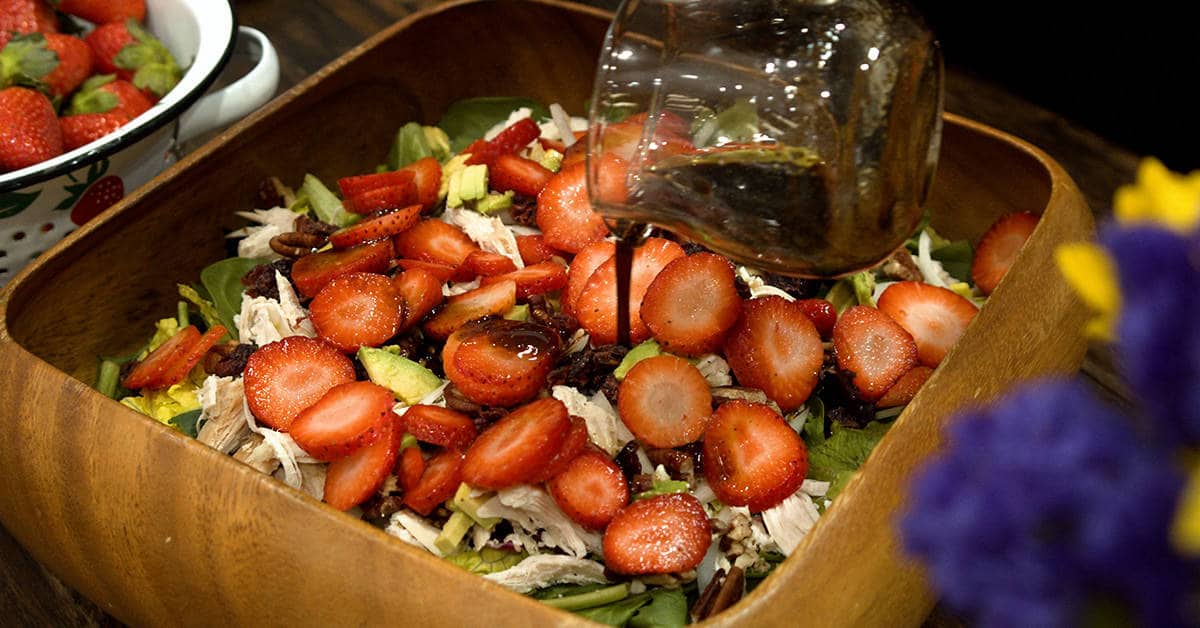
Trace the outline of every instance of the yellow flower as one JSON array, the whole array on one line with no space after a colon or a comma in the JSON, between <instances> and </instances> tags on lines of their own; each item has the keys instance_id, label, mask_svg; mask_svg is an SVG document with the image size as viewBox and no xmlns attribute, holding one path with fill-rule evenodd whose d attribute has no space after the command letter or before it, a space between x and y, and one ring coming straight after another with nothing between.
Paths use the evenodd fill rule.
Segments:
<instances>
[{"instance_id":1,"label":"yellow flower","mask_svg":"<svg viewBox=\"0 0 1200 628\"><path fill-rule=\"evenodd\" d=\"M1171 533L1173 543L1177 549L1186 554L1200 557L1200 466L1196 466L1181 498L1178 510Z\"/></svg>"},{"instance_id":2,"label":"yellow flower","mask_svg":"<svg viewBox=\"0 0 1200 628\"><path fill-rule=\"evenodd\" d=\"M1135 185L1124 185L1116 191L1114 198L1114 215L1120 223L1146 222L1156 222L1178 232L1189 232L1200 223L1200 170L1185 176L1171 172L1158 159L1146 158L1139 166Z\"/></svg>"},{"instance_id":3,"label":"yellow flower","mask_svg":"<svg viewBox=\"0 0 1200 628\"><path fill-rule=\"evenodd\" d=\"M1090 337L1105 341L1112 341L1115 337L1115 326L1121 303L1121 296L1114 263L1101 247L1095 244L1079 242L1062 245L1057 248L1055 256L1060 271L1085 304L1098 314L1086 324L1084 331Z\"/></svg>"}]
</instances>

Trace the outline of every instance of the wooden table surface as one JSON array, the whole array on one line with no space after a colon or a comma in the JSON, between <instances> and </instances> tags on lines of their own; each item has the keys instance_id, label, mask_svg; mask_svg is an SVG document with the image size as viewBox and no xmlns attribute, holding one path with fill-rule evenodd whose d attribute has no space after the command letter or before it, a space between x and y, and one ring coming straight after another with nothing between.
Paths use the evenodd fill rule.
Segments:
<instances>
[{"instance_id":1,"label":"wooden table surface","mask_svg":"<svg viewBox=\"0 0 1200 628\"><path fill-rule=\"evenodd\" d=\"M1138 156L1050 111L1032 105L998 85L974 76L969 70L956 66L951 56L947 80L946 110L973 118L1026 139L1054 156L1076 180L1096 214L1102 217L1110 211L1110 199L1117 186L1132 180ZM281 61L280 91L285 90L358 43L398 19L439 0L309 0L301 3L288 0L239 0L234 2L239 22L262 30L274 43ZM121 624L45 571L0 527L0 625L107 626ZM1105 357L1091 353L1083 371L1104 388L1119 395L1119 386ZM606 0L594 0L590 3L612 9L616 3Z\"/></svg>"}]
</instances>

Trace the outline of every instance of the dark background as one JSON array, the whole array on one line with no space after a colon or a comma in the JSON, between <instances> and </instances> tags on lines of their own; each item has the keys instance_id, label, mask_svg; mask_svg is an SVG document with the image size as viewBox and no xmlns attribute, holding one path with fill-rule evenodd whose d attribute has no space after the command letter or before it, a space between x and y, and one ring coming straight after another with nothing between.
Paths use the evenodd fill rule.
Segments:
<instances>
[{"instance_id":1,"label":"dark background","mask_svg":"<svg viewBox=\"0 0 1200 628\"><path fill-rule=\"evenodd\" d=\"M994 81L1011 91L1113 141L1138 154L1158 156L1176 171L1200 170L1200 99L1197 95L1200 77L1200 23L1192 16L1191 3L1154 1L1129 3L1075 2L960 3L943 0L913 0L943 44L947 66Z\"/></svg>"}]
</instances>

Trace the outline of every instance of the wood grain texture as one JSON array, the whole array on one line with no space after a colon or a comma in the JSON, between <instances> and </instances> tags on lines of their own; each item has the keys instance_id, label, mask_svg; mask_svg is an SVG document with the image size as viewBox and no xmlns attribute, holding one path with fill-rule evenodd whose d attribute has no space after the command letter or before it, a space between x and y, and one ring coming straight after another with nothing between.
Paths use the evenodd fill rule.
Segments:
<instances>
[{"instance_id":1,"label":"wood grain texture","mask_svg":"<svg viewBox=\"0 0 1200 628\"><path fill-rule=\"evenodd\" d=\"M173 283L221 254L216 248L225 219L210 216L166 221L149 230L143 221L162 222L162 218L129 217L117 225L91 225L84 252L78 245L51 270L43 268L37 277L52 281L78 263L77 275L93 274L94 285L121 286L119 303L94 298L85 304L93 310L73 316L61 303L76 303L76 295L62 288L45 297L8 295L0 310L9 320L26 319L21 313L53 311L63 320L28 325L22 332L25 337L51 333L70 325L89 330L96 320L109 320L111 336L96 333L93 341L77 337L85 346L70 348L38 345L36 353L87 382L94 367L90 351L113 353L113 341L131 347L142 332L136 321L149 321L174 301ZM1026 138L1052 154L1078 182L1092 206L1103 214L1114 187L1130 178L1135 158L1130 154L1050 113L1027 104L994 86L953 68L948 78L947 107ZM412 11L437 2L342 1L330 0L296 3L279 0L242 0L235 3L240 21L266 31L280 52L284 87L296 84L357 43ZM111 625L115 620L44 574L36 561L0 529L0 617L13 618L19 625ZM197 180L217 181L224 194L206 193L203 201L218 204L211 213L225 216L231 208L246 206L251 193L246 189L260 174L282 165L272 151L293 152L294 170L303 170L308 163L324 163L310 158L305 149L260 135L244 140L218 156L199 160ZM40 413L39 406L24 397L32 380L55 392L59 383L68 388L76 384L63 380L57 369L46 369L17 346L5 328L2 332L4 370L0 371L0 406L12 409L17 398L23 412ZM139 233L170 237L177 260L158 281L134 287L146 271L139 263L110 265L93 260L144 256L158 246L147 238L128 238L108 246L99 243L128 220ZM70 417L84 411L106 415L106 421L85 424L123 436L127 430L114 431L112 421L122 425L139 419L81 390L71 393L82 402L79 408L60 405ZM62 469L57 477L41 477L35 486L71 486L77 501L86 501L77 476L107 469ZM125 568L96 567L95 585L84 592L98 599L108 590L102 580L121 577ZM213 163L244 149L250 154L237 163L240 175L233 182ZM30 507L16 481L0 491L5 509ZM344 138L345 147L362 146L358 159L369 160L375 155L362 136ZM129 203L150 212L150 203L172 202L166 193L144 198L140 195ZM146 438L162 438L162 430L143 420ZM63 550L64 556L80 559L88 554L87 549ZM196 187L179 185L169 189L175 194L191 195ZM98 449L77 443L71 451L81 456ZM147 471L135 479L152 483L162 479ZM7 434L0 439L0 450L11 451ZM291 127L296 136L311 135L313 130ZM72 522L77 518L66 506L58 510ZM35 441L57 453L58 444ZM1101 375L1111 375L1111 367L1099 366ZM46 453L47 465L62 460ZM138 530L117 532L130 539ZM245 524L234 532L258 529ZM528 36L511 46L528 45ZM40 518L30 528L49 524ZM136 622L146 617L122 614ZM845 599L855 599L859 592L848 592ZM920 598L918 606L927 606L928 598ZM318 98L306 104L316 108ZM233 498L246 497L235 490ZM21 483L32 478L25 472ZM268 142L255 150L256 142ZM121 449L136 458L140 454Z\"/></svg>"}]
</instances>

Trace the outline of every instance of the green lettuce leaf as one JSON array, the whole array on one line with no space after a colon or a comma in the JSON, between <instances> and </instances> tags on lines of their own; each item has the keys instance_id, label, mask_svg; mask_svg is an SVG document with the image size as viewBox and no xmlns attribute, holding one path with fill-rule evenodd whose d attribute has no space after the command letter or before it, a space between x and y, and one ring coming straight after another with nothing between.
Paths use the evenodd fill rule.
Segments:
<instances>
[{"instance_id":1,"label":"green lettuce leaf","mask_svg":"<svg viewBox=\"0 0 1200 628\"><path fill-rule=\"evenodd\" d=\"M833 423L831 435L826 439L824 432L824 421L808 420L804 427L803 437L808 448L809 468L807 478L831 482L826 498L833 499L853 474L867 458L873 448L885 434L891 424L875 421L870 423L863 429L855 429Z\"/></svg>"},{"instance_id":2,"label":"green lettuce leaf","mask_svg":"<svg viewBox=\"0 0 1200 628\"><path fill-rule=\"evenodd\" d=\"M251 269L268 261L254 258L235 258L222 260L210 265L202 270L200 274L201 283L210 296L220 321L233 339L238 339L234 316L240 312L244 287L241 280Z\"/></svg>"},{"instance_id":3,"label":"green lettuce leaf","mask_svg":"<svg viewBox=\"0 0 1200 628\"><path fill-rule=\"evenodd\" d=\"M544 105L526 98L510 97L482 97L458 101L449 107L437 125L449 136L451 151L460 152L476 139L480 139L492 127L506 120L512 111L524 107L530 108L533 119L539 123L550 119L549 109Z\"/></svg>"},{"instance_id":4,"label":"green lettuce leaf","mask_svg":"<svg viewBox=\"0 0 1200 628\"><path fill-rule=\"evenodd\" d=\"M687 613L688 607L686 597L681 589L655 589L649 592L651 601L638 609L628 623L631 628L649 628L683 626L687 623Z\"/></svg>"},{"instance_id":5,"label":"green lettuce leaf","mask_svg":"<svg viewBox=\"0 0 1200 628\"><path fill-rule=\"evenodd\" d=\"M197 307L201 317L209 328L215 325L225 325L220 313L213 302L203 297L194 287L183 284L177 284L178 293L183 298ZM227 326L226 329L231 331L231 336L236 336L236 330Z\"/></svg>"}]
</instances>

